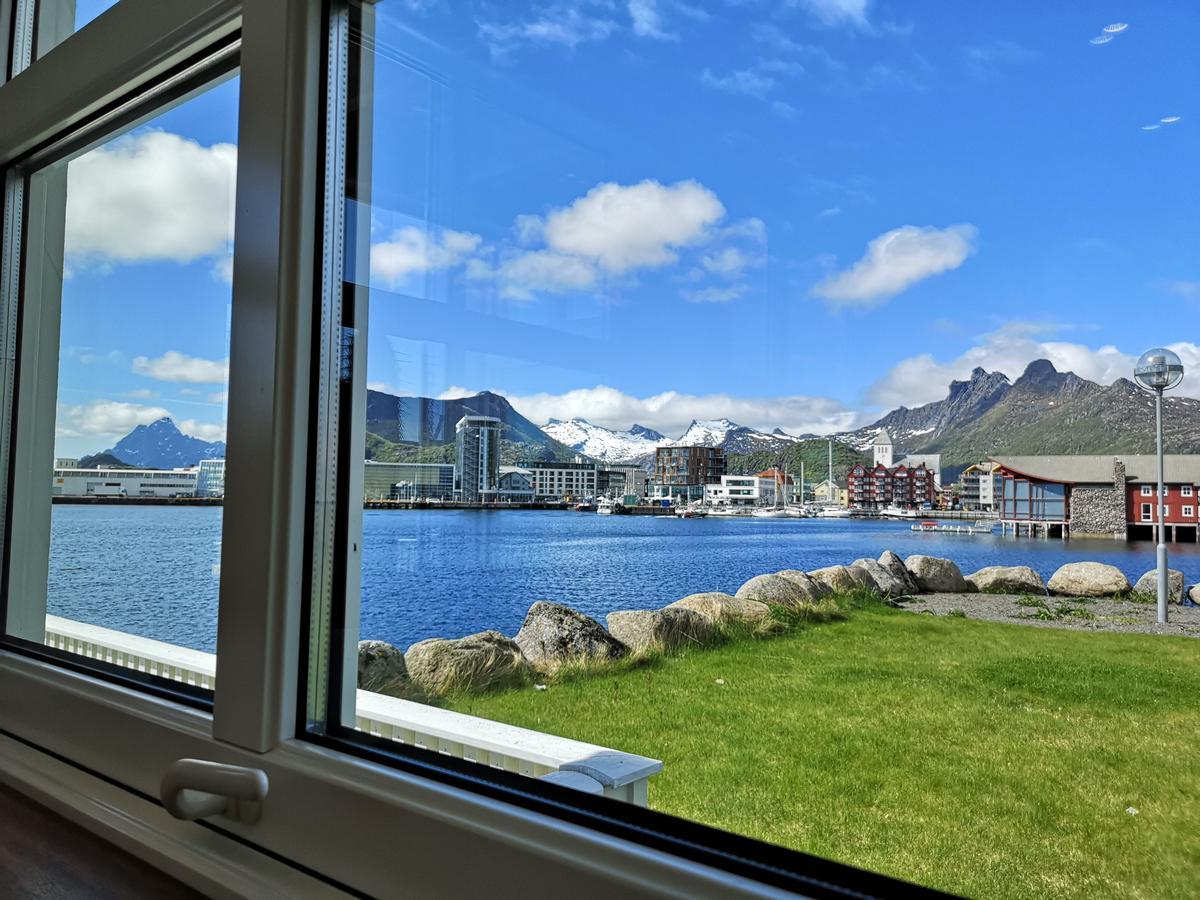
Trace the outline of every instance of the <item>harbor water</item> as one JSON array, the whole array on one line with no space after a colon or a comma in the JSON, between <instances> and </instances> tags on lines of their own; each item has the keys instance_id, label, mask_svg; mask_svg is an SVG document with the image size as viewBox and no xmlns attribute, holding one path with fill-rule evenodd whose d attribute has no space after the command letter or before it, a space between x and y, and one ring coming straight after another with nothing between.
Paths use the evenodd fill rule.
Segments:
<instances>
[{"instance_id":1,"label":"harbor water","mask_svg":"<svg viewBox=\"0 0 1200 900\"><path fill-rule=\"evenodd\" d=\"M361 636L405 646L427 637L456 637L488 629L515 635L530 604L539 598L565 603L601 620L614 610L659 607L692 592L719 590L733 593L749 577L786 568L809 569L848 562L891 549L903 556L918 553L951 558L967 573L987 565L1029 565L1047 579L1062 563L1089 559L1114 564L1133 581L1155 564L1153 543L1074 539L1069 541L911 531L911 522L878 520L717 518L683 520L667 517L602 516L571 511L365 510L364 517ZM133 506L54 506L48 608L53 614L206 651L215 650L221 508ZM1170 544L1172 568L1182 569L1189 585L1200 581L1200 545Z\"/></svg>"}]
</instances>

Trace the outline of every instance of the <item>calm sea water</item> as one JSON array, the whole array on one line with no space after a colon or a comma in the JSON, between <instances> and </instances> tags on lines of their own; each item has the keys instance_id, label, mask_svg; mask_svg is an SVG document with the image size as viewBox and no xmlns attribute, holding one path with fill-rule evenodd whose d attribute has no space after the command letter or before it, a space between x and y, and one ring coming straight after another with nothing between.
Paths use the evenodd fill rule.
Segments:
<instances>
[{"instance_id":1,"label":"calm sea water","mask_svg":"<svg viewBox=\"0 0 1200 900\"><path fill-rule=\"evenodd\" d=\"M536 511L365 511L361 637L386 640L404 648L423 637L455 637L491 628L514 635L531 603L540 598L563 602L600 619L613 610L658 607L695 591L733 591L750 576L786 568L810 569L894 550L901 555L921 553L952 558L967 573L988 564L1028 564L1047 579L1064 562L1093 559L1117 565L1133 580L1154 566L1154 545L1148 542L1072 541L914 533L907 522L833 520L679 519ZM58 506L54 507L48 607L51 613L203 650L215 648L221 509L122 506ZM1171 566L1183 571L1190 585L1200 579L1200 545L1172 544Z\"/></svg>"}]
</instances>

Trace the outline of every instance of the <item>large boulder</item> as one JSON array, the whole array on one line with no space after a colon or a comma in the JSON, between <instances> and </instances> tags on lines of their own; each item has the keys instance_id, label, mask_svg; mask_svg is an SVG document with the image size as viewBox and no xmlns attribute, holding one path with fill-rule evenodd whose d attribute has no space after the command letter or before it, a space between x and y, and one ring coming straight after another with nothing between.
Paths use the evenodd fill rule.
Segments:
<instances>
[{"instance_id":1,"label":"large boulder","mask_svg":"<svg viewBox=\"0 0 1200 900\"><path fill-rule=\"evenodd\" d=\"M1100 597L1126 593L1131 590L1131 585L1125 575L1116 567L1096 562L1078 562L1062 565L1051 577L1047 586L1050 593L1058 595L1090 597Z\"/></svg>"},{"instance_id":2,"label":"large boulder","mask_svg":"<svg viewBox=\"0 0 1200 900\"><path fill-rule=\"evenodd\" d=\"M814 589L801 584L791 578L778 574L764 574L752 578L739 587L735 595L737 599L751 600L770 605L776 605L791 608L809 603Z\"/></svg>"},{"instance_id":3,"label":"large boulder","mask_svg":"<svg viewBox=\"0 0 1200 900\"><path fill-rule=\"evenodd\" d=\"M435 695L470 693L523 683L532 673L529 664L520 648L514 641L495 631L486 631L458 639L433 638L419 642L408 648L404 658L410 678L428 693Z\"/></svg>"},{"instance_id":4,"label":"large boulder","mask_svg":"<svg viewBox=\"0 0 1200 900\"><path fill-rule=\"evenodd\" d=\"M847 573L856 584L873 592L879 592L879 586L875 579L867 569L861 565L856 564L845 567Z\"/></svg>"},{"instance_id":5,"label":"large boulder","mask_svg":"<svg viewBox=\"0 0 1200 900\"><path fill-rule=\"evenodd\" d=\"M905 567L912 577L921 591L927 593L963 593L973 591L972 586L966 581L957 565L951 560L918 554L909 556L905 561Z\"/></svg>"},{"instance_id":6,"label":"large boulder","mask_svg":"<svg viewBox=\"0 0 1200 900\"><path fill-rule=\"evenodd\" d=\"M905 585L904 594L919 594L920 588L916 580L906 566L903 560L896 554L889 550L885 550L878 559L878 563L894 575L900 581Z\"/></svg>"},{"instance_id":7,"label":"large boulder","mask_svg":"<svg viewBox=\"0 0 1200 900\"><path fill-rule=\"evenodd\" d=\"M807 573L813 580L826 586L834 593L843 593L853 590L860 583L851 571L851 567L837 565L816 569Z\"/></svg>"},{"instance_id":8,"label":"large boulder","mask_svg":"<svg viewBox=\"0 0 1200 900\"><path fill-rule=\"evenodd\" d=\"M851 568L859 568L865 571L875 583L875 589L884 597L899 597L915 593L915 589L910 588L909 583L911 576L907 579L900 578L891 570L882 565L875 559L865 558L854 561Z\"/></svg>"},{"instance_id":9,"label":"large boulder","mask_svg":"<svg viewBox=\"0 0 1200 900\"><path fill-rule=\"evenodd\" d=\"M716 633L715 623L694 610L681 607L670 607L660 610L641 610L612 612L607 617L608 632L636 653L652 649L671 650L686 646L699 647L711 643Z\"/></svg>"},{"instance_id":10,"label":"large boulder","mask_svg":"<svg viewBox=\"0 0 1200 900\"><path fill-rule=\"evenodd\" d=\"M682 608L694 611L714 623L724 623L739 622L755 625L763 623L770 617L769 607L762 602L740 598L721 592L704 592L687 596L668 605L666 609Z\"/></svg>"},{"instance_id":11,"label":"large boulder","mask_svg":"<svg viewBox=\"0 0 1200 900\"><path fill-rule=\"evenodd\" d=\"M805 571L789 569L774 573L779 577L789 581L802 593L805 603L814 603L833 594L833 590L823 582L812 577Z\"/></svg>"},{"instance_id":12,"label":"large boulder","mask_svg":"<svg viewBox=\"0 0 1200 900\"><path fill-rule=\"evenodd\" d=\"M408 674L404 655L398 648L387 642L376 640L365 640L358 643L358 665L357 684L358 688L372 692L397 696L403 696L408 679Z\"/></svg>"},{"instance_id":13,"label":"large boulder","mask_svg":"<svg viewBox=\"0 0 1200 900\"><path fill-rule=\"evenodd\" d=\"M1200 583L1191 588L1188 594L1189 599L1192 603L1200 605Z\"/></svg>"},{"instance_id":14,"label":"large boulder","mask_svg":"<svg viewBox=\"0 0 1200 900\"><path fill-rule=\"evenodd\" d=\"M625 645L611 635L595 620L565 605L546 601L537 601L530 608L515 641L531 664L540 668L553 669L565 663L616 660L628 653Z\"/></svg>"},{"instance_id":15,"label":"large boulder","mask_svg":"<svg viewBox=\"0 0 1200 900\"><path fill-rule=\"evenodd\" d=\"M973 586L976 591L988 593L1029 594L1044 595L1046 591L1045 584L1040 575L1028 566L987 566L965 577L966 581Z\"/></svg>"},{"instance_id":16,"label":"large boulder","mask_svg":"<svg viewBox=\"0 0 1200 900\"><path fill-rule=\"evenodd\" d=\"M1168 569L1168 602L1181 603L1184 591L1184 577L1182 572L1172 569ZM1133 592L1157 598L1157 570L1151 570L1140 577L1133 588Z\"/></svg>"}]
</instances>

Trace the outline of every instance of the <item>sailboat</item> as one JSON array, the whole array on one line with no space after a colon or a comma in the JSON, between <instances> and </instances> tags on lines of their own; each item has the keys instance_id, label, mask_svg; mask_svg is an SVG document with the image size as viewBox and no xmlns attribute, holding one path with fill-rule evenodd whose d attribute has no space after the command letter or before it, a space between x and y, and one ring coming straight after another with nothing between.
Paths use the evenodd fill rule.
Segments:
<instances>
[{"instance_id":1,"label":"sailboat","mask_svg":"<svg viewBox=\"0 0 1200 900\"><path fill-rule=\"evenodd\" d=\"M759 518L787 518L791 515L782 504L782 497L786 481L786 470L781 479L779 467L775 465L773 476L775 480L774 502L773 506L753 509L752 516Z\"/></svg>"}]
</instances>

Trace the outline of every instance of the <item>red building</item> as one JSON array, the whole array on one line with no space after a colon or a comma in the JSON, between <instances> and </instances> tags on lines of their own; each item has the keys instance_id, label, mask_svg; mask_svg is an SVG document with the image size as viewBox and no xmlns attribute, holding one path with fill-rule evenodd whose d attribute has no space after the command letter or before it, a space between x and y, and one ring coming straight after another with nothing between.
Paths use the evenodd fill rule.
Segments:
<instances>
[{"instance_id":1,"label":"red building","mask_svg":"<svg viewBox=\"0 0 1200 900\"><path fill-rule=\"evenodd\" d=\"M935 472L921 463L913 468L902 464L891 469L881 464L872 466L856 465L850 470L848 478L848 491L849 505L854 508L875 509L891 506L914 508L933 505L937 499Z\"/></svg>"}]
</instances>

